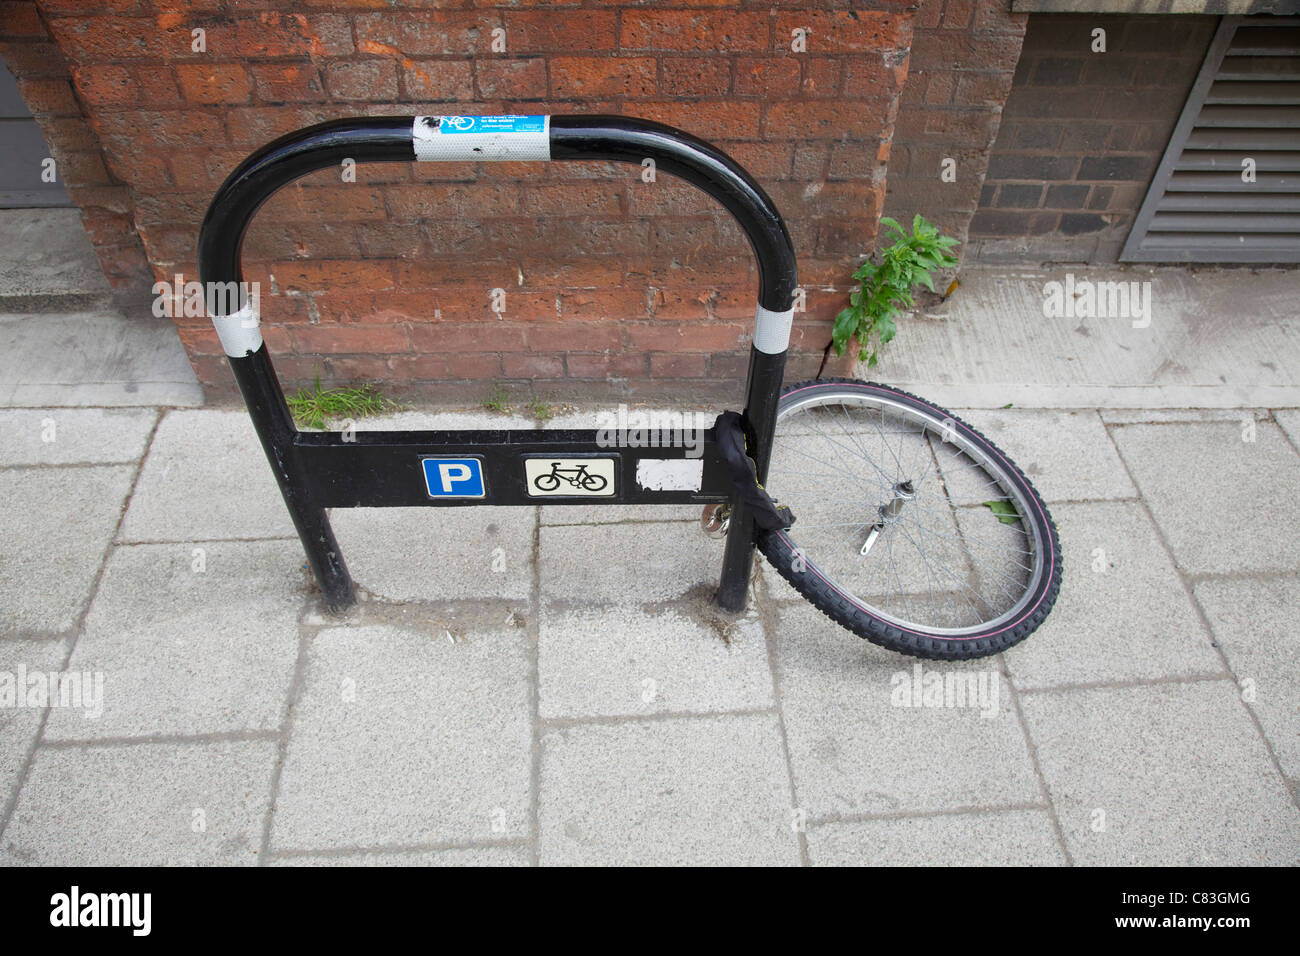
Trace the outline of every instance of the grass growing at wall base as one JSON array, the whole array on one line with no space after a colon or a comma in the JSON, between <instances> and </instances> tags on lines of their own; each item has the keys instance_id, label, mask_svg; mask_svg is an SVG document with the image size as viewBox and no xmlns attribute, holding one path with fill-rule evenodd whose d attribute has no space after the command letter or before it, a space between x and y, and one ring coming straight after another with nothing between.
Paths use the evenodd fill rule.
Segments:
<instances>
[{"instance_id":1,"label":"grass growing at wall base","mask_svg":"<svg viewBox=\"0 0 1300 956\"><path fill-rule=\"evenodd\" d=\"M395 402L385 398L371 385L323 388L318 375L312 389L300 388L296 394L287 397L287 403L296 424L300 428L324 429L328 419L355 419L398 408Z\"/></svg>"}]
</instances>

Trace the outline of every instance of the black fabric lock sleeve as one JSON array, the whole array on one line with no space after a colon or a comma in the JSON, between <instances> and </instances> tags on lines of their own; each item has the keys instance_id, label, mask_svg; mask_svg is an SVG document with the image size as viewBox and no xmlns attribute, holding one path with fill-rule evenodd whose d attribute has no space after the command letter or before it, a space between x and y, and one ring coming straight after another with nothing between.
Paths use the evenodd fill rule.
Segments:
<instances>
[{"instance_id":1,"label":"black fabric lock sleeve","mask_svg":"<svg viewBox=\"0 0 1300 956\"><path fill-rule=\"evenodd\" d=\"M758 528L769 531L787 528L794 523L795 517L788 507L777 504L757 481L755 465L746 450L746 435L741 414L731 411L725 411L717 417L715 428L719 449L728 466L733 484Z\"/></svg>"}]
</instances>

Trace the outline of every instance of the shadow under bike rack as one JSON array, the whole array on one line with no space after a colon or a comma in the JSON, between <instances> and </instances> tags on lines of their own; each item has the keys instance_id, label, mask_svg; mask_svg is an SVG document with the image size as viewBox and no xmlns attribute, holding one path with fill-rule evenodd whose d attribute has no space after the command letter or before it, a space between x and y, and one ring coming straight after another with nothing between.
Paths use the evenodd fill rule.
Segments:
<instances>
[{"instance_id":1,"label":"shadow under bike rack","mask_svg":"<svg viewBox=\"0 0 1300 956\"><path fill-rule=\"evenodd\" d=\"M209 207L199 235L198 264L203 289L238 288L238 296L208 296L212 319L319 586L333 610L355 602L355 588L325 513L327 508L416 506L614 504L728 504L730 515L717 600L724 609L738 611L745 605L755 543L754 484L766 479L790 332L797 279L793 246L775 205L748 173L715 146L677 129L628 116L560 116L380 117L335 120L288 134L250 155L223 183ZM639 165L646 160L702 189L725 207L745 232L758 262L759 292L741 425L751 465L748 493L737 473L735 441L719 442L723 419L704 432L698 467L677 464L690 458L686 446L632 447L598 442L598 430L481 430L305 432L296 429L259 327L258 298L243 295L241 248L244 234L257 209L280 188L306 174L344 162L449 161L621 161ZM553 493L550 478L538 485L538 473L557 475Z\"/></svg>"}]
</instances>

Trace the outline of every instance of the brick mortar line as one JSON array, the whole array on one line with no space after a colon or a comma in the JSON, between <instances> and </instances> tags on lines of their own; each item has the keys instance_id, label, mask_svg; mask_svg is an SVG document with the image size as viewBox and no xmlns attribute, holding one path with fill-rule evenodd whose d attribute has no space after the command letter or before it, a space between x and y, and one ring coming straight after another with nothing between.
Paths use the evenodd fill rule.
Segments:
<instances>
[{"instance_id":1,"label":"brick mortar line","mask_svg":"<svg viewBox=\"0 0 1300 956\"><path fill-rule=\"evenodd\" d=\"M1038 752L1038 747L1035 741L1028 721L1024 713L1019 693L1011 676L1005 652L997 654L1000 672L1006 679L1009 693L1031 762L1041 797L1045 803L1057 844L1068 866L1074 866L1075 862L1065 837L1059 814L1053 800L1050 786L1046 778Z\"/></svg>"},{"instance_id":2,"label":"brick mortar line","mask_svg":"<svg viewBox=\"0 0 1300 956\"><path fill-rule=\"evenodd\" d=\"M60 670L66 671L82 634L86 618L99 592L107 563L115 547L115 540L136 493L146 458L165 414L157 408L153 408L154 420L146 438L126 495L121 504L117 522L100 555L95 579L73 626L69 631L67 648ZM0 844L2 844L17 807L21 793L28 780L38 751L42 745L45 731L52 708L46 706L39 720L37 730L25 755L11 794L0 811Z\"/></svg>"},{"instance_id":3,"label":"brick mortar line","mask_svg":"<svg viewBox=\"0 0 1300 956\"><path fill-rule=\"evenodd\" d=\"M1238 690L1233 696L1246 713L1256 732L1295 809L1300 812L1300 793L1286 785L1288 779L1282 768L1276 752L1253 708L1242 697L1240 690L1240 681L1215 633L1207 615L1195 593L1195 588L1181 567L1163 530L1158 523L1145 497L1141 497L1140 502L1147 519L1151 524L1183 587L1185 594L1198 617L1211 644L1221 661L1225 671ZM1140 489L1138 482L1121 450L1108 430L1108 435L1116 453L1134 485Z\"/></svg>"}]
</instances>

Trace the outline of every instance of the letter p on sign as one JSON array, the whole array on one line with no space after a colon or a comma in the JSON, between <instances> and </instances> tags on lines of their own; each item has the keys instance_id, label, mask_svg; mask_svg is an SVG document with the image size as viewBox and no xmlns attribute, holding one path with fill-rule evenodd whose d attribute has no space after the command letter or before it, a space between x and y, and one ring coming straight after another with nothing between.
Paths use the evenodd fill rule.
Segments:
<instances>
[{"instance_id":1,"label":"letter p on sign","mask_svg":"<svg viewBox=\"0 0 1300 956\"><path fill-rule=\"evenodd\" d=\"M485 490L481 458L444 458L430 457L422 460L427 492L432 498L485 498Z\"/></svg>"}]
</instances>

